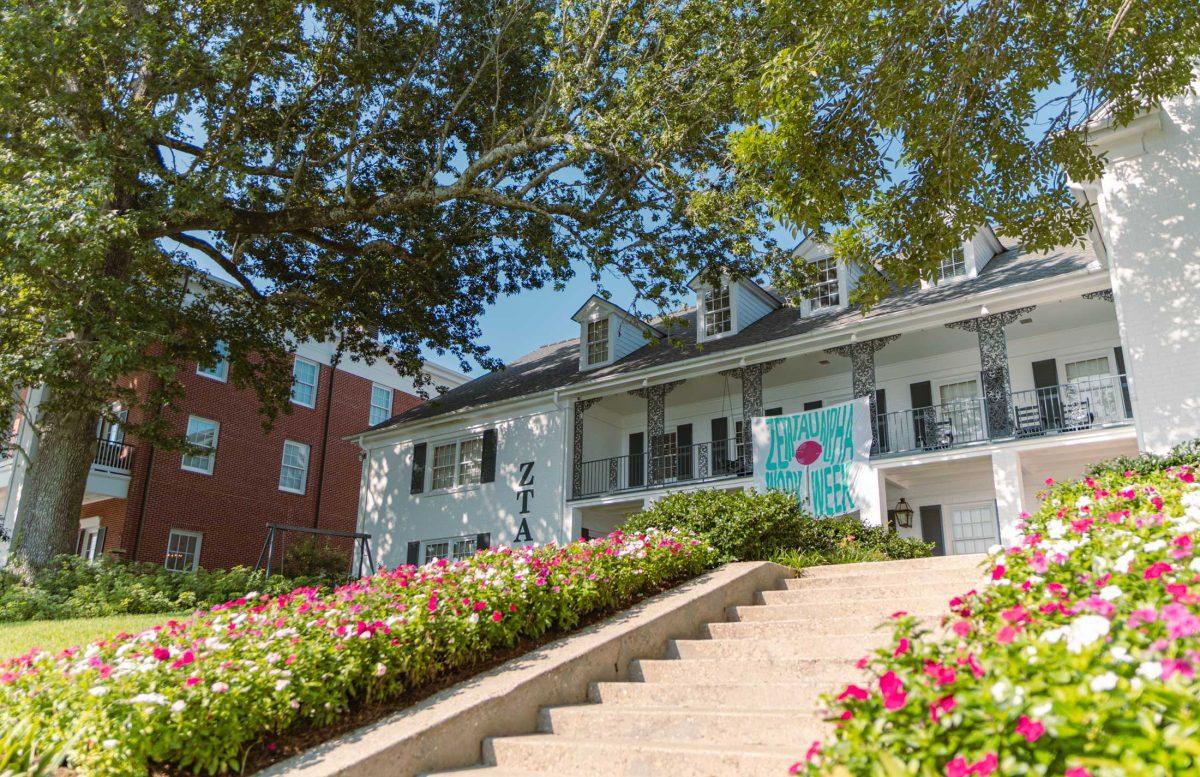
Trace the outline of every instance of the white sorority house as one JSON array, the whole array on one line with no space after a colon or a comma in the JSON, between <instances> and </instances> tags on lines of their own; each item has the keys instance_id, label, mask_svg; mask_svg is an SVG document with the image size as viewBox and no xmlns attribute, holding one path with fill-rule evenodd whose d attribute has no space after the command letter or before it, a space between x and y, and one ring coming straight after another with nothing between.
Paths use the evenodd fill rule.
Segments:
<instances>
[{"instance_id":1,"label":"white sorority house","mask_svg":"<svg viewBox=\"0 0 1200 777\"><path fill-rule=\"evenodd\" d=\"M1189 94L1118 128L1094 119L1093 142L1109 163L1102 179L1075 189L1094 214L1095 228L1085 245L1031 252L983 227L940 267L937 281L898 291L864 313L848 302L861 272L832 260L820 244L801 245L801 256L818 266L821 280L799 305L788 305L754 281L730 278L713 288L694 280L695 306L683 312L672 331L593 296L575 313L579 337L543 347L497 372L478 378L357 436L365 453L358 528L373 535L381 562L390 565L468 555L481 546L570 540L609 532L631 513L675 490L753 486L752 421L863 398L870 409L870 454L856 509L865 521L880 525L899 509L913 514L898 531L934 542L938 554L978 553L1006 536L1022 511L1034 509L1044 480L1077 477L1088 463L1120 454L1162 450L1200 434L1200 102Z\"/></svg>"}]
</instances>

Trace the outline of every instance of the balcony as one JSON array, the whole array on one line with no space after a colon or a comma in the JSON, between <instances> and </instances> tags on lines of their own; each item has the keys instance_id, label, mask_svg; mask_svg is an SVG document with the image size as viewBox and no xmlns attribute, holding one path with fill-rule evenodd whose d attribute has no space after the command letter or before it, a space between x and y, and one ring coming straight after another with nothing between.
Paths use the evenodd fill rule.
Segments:
<instances>
[{"instance_id":1,"label":"balcony","mask_svg":"<svg viewBox=\"0 0 1200 777\"><path fill-rule=\"evenodd\" d=\"M134 446L118 440L100 438L98 442L98 446L92 465L93 470L121 474L128 474L131 468Z\"/></svg>"},{"instance_id":2,"label":"balcony","mask_svg":"<svg viewBox=\"0 0 1200 777\"><path fill-rule=\"evenodd\" d=\"M1041 437L1129 423L1133 417L1126 376L1118 375L1091 378L1066 384L1010 393L1005 407L997 413L990 413L983 397L910 410L887 413L877 419L874 457L942 450L995 441Z\"/></svg>"},{"instance_id":3,"label":"balcony","mask_svg":"<svg viewBox=\"0 0 1200 777\"><path fill-rule=\"evenodd\" d=\"M698 483L752 475L743 440L729 439L683 446L667 445L650 452L604 458L583 462L581 498L666 487L677 484Z\"/></svg>"}]
</instances>

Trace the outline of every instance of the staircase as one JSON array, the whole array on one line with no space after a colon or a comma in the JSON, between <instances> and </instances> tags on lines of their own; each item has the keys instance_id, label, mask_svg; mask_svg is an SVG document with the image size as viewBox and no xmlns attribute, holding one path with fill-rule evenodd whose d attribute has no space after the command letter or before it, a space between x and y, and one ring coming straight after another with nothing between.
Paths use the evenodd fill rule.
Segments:
<instances>
[{"instance_id":1,"label":"staircase","mask_svg":"<svg viewBox=\"0 0 1200 777\"><path fill-rule=\"evenodd\" d=\"M485 739L483 766L455 772L483 772L488 777L511 775L769 775L779 777L804 754L813 741L829 734L817 697L856 680L855 662L872 649L888 643L891 632L876 627L898 610L933 620L948 611L947 600L983 583L980 555L810 568L779 590L760 591L755 605L730 608L728 621L706 624L703 639L671 640L665 659L632 661L629 681L592 683L587 704L541 709L539 734Z\"/></svg>"}]
</instances>

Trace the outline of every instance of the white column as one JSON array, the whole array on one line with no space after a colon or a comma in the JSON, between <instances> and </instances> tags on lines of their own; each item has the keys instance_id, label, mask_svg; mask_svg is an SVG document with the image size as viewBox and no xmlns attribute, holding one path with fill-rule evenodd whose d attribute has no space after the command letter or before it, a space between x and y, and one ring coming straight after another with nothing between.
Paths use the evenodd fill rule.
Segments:
<instances>
[{"instance_id":1,"label":"white column","mask_svg":"<svg viewBox=\"0 0 1200 777\"><path fill-rule=\"evenodd\" d=\"M885 479L883 471L870 465L863 465L850 484L850 489L855 502L859 507L859 514L862 521L868 525L875 526L882 526L886 524L887 511Z\"/></svg>"},{"instance_id":2,"label":"white column","mask_svg":"<svg viewBox=\"0 0 1200 777\"><path fill-rule=\"evenodd\" d=\"M1025 510L1024 499L1024 488L1020 456L1015 450L998 450L991 455L996 503L1002 543L1007 547L1017 541L1018 535L1016 524Z\"/></svg>"},{"instance_id":3,"label":"white column","mask_svg":"<svg viewBox=\"0 0 1200 777\"><path fill-rule=\"evenodd\" d=\"M47 390L45 386L39 386L30 391L23 409L18 406L18 412L21 416L20 429L17 438L17 450L14 450L10 460L11 474L8 486L4 495L0 500L0 517L7 532L12 536L25 500L25 481L32 458L36 456L39 439L35 427L41 402L46 398ZM0 541L0 569L7 563L9 551L9 543Z\"/></svg>"}]
</instances>

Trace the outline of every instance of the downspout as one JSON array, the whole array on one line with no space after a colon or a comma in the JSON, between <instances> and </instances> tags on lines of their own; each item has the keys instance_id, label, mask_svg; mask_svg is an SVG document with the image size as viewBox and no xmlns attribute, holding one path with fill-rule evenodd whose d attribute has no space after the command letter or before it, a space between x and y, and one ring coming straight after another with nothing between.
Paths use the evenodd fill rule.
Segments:
<instances>
[{"instance_id":1,"label":"downspout","mask_svg":"<svg viewBox=\"0 0 1200 777\"><path fill-rule=\"evenodd\" d=\"M320 456L320 461L316 486L313 525L314 529L318 528L321 515L321 507L329 431L334 393L334 384L338 367L342 356L343 338L339 337L338 342L331 360L331 372L327 396L326 409L324 414Z\"/></svg>"}]
</instances>

